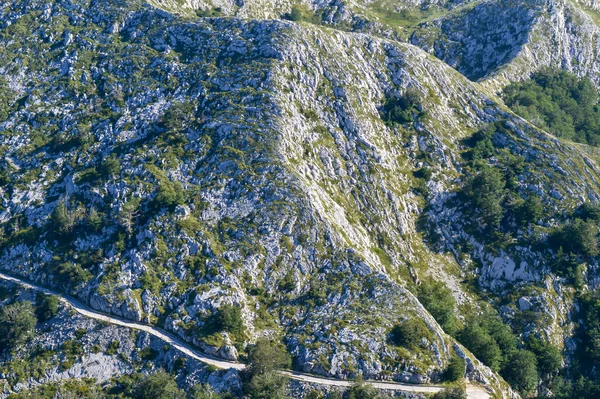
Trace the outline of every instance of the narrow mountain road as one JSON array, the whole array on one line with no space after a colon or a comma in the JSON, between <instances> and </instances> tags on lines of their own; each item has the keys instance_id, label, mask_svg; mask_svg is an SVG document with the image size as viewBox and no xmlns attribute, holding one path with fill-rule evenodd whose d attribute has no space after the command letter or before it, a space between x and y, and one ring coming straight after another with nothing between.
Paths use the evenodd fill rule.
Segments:
<instances>
[{"instance_id":1,"label":"narrow mountain road","mask_svg":"<svg viewBox=\"0 0 600 399\"><path fill-rule=\"evenodd\" d=\"M28 289L32 289L46 294L58 296L62 302L71 307L76 311L84 316L111 324L146 332L168 343L186 355L204 363L223 369L245 370L245 364L223 360L202 353L171 333L157 327L127 320L122 318L98 312L78 300L55 291L0 272L0 279L14 283ZM408 384L393 382L367 381L377 389L395 390L407 392L432 394L443 390L443 386ZM281 373L292 379L309 383L328 386L348 387L352 385L352 381L326 378L293 371L282 371ZM489 399L490 395L483 387L468 385L467 390L467 398L472 399Z\"/></svg>"}]
</instances>

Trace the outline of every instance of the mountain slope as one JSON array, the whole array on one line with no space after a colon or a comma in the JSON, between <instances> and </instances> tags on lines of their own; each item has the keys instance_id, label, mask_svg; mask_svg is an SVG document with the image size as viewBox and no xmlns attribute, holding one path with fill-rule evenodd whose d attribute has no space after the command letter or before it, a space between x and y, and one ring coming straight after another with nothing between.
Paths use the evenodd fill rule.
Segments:
<instances>
[{"instance_id":1,"label":"mountain slope","mask_svg":"<svg viewBox=\"0 0 600 399\"><path fill-rule=\"evenodd\" d=\"M576 305L572 284L549 267L556 253L544 244L568 213L585 201L598 202L600 191L596 149L557 140L510 113L493 91L511 79L523 79L536 66L551 45L535 32L553 27L546 18L567 18L562 5L520 1L452 2L439 5L409 4L425 13L441 12L447 18L421 24L411 40L448 63L414 45L373 34L353 33L302 22L192 17L188 11L201 5L185 2L182 18L139 1L13 0L0 11L1 74L0 265L1 269L76 296L97 310L168 329L208 353L229 360L238 359L259 336L283 339L298 370L339 378L370 377L417 383L439 381L453 354L466 359L466 378L490 387L503 397L517 396L502 379L448 334L418 300L422 289L437 280L448 286L457 304L453 310L460 326L488 316L493 306L524 342L535 334L566 349L567 360L575 354ZM506 172L502 157L523 159L526 163L510 177L512 199L518 202L535 195L553 218L520 226L507 216L505 242L492 241L465 187L477 173L468 143L493 125L485 166ZM396 344L397 326L408 326L421 334L415 344ZM475 34L498 13L508 22L497 31ZM594 52L585 55L580 72L593 72ZM595 258L585 276L587 284L596 281ZM279 14L256 3L266 14L242 16L273 18ZM564 46L565 61L574 50L591 48ZM563 43L579 43L577 31ZM176 3L156 3L171 12ZM237 321L226 327L226 313Z\"/></svg>"}]
</instances>

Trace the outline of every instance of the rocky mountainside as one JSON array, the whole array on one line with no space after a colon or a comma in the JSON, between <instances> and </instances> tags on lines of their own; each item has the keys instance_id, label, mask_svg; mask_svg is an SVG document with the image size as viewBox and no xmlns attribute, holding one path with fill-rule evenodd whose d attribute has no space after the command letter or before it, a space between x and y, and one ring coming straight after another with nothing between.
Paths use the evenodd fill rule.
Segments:
<instances>
[{"instance_id":1,"label":"rocky mountainside","mask_svg":"<svg viewBox=\"0 0 600 399\"><path fill-rule=\"evenodd\" d=\"M465 358L464 376L503 397L518 397L492 365L479 360L434 312L423 296L424 288L440 280L449 290L453 314L460 326L495 309L522 343L534 335L562 350L567 368L581 346L576 334L577 287L550 267L557 251L540 245L574 208L600 200L600 173L597 148L558 140L509 111L498 92L510 82L526 79L543 65L597 78L597 2L498 0L483 1L331 2L231 2L108 0L10 0L0 8L0 269L75 296L99 311L165 328L211 355L241 361L260 336L283 341L293 358L294 369L335 378L365 377L419 383L439 382L453 357ZM497 126L489 141L492 168L513 170L511 191L521 202L535 195L550 216L523 226L507 221L504 244L492 239L485 223L470 213L477 206L464 187L477 169L469 159L471 136L489 126ZM174 367L174 355L147 338L139 348L155 347L158 355L142 366L129 364L137 338L122 339L123 363L113 355L92 356L92 341L106 343L109 335L126 333L89 326L97 336L84 338L83 351L111 372L90 375L104 383L114 374L149 372L162 365L191 383L208 381L219 389L240 392L240 379L232 372L211 373L201 366ZM17 373L12 365L27 354L3 353L4 396L53 380L86 377L79 362L50 366L46 375ZM70 320L62 312L53 326L63 325L64 333L42 334L27 345L63 348L86 320ZM421 334L413 345L395 344L397 326L408 326ZM587 258L583 285L593 291L598 280L596 257ZM505 153L524 161L522 166L503 164ZM549 386L540 376L540 393Z\"/></svg>"}]
</instances>

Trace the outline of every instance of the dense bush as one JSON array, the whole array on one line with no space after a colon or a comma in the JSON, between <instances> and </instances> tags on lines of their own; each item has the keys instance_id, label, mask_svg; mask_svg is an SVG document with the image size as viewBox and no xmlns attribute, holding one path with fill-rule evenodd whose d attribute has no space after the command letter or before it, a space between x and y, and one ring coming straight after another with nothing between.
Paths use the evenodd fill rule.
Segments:
<instances>
[{"instance_id":1,"label":"dense bush","mask_svg":"<svg viewBox=\"0 0 600 399\"><path fill-rule=\"evenodd\" d=\"M114 155L111 155L103 160L100 167L100 171L104 176L111 177L116 176L120 174L121 168L120 163Z\"/></svg>"},{"instance_id":2,"label":"dense bush","mask_svg":"<svg viewBox=\"0 0 600 399\"><path fill-rule=\"evenodd\" d=\"M53 272L58 279L63 283L69 286L74 287L89 280L92 276L90 272L82 268L80 264L69 262L65 262L57 265L53 268Z\"/></svg>"},{"instance_id":3,"label":"dense bush","mask_svg":"<svg viewBox=\"0 0 600 399\"><path fill-rule=\"evenodd\" d=\"M412 123L415 117L419 117L423 116L423 112L420 109L420 94L415 90L408 89L402 96L398 97L392 96L387 99L380 113L382 120L389 124L401 124Z\"/></svg>"},{"instance_id":4,"label":"dense bush","mask_svg":"<svg viewBox=\"0 0 600 399\"><path fill-rule=\"evenodd\" d=\"M582 342L578 355L578 359L581 368L584 373L600 366L600 294L597 292L588 292L581 297L580 304L580 312L579 316L581 320L580 328L577 333Z\"/></svg>"},{"instance_id":5,"label":"dense bush","mask_svg":"<svg viewBox=\"0 0 600 399\"><path fill-rule=\"evenodd\" d=\"M197 9L195 12L197 16L202 18L205 17L218 17L222 15L222 11L221 7L215 7L211 9L202 10L204 9Z\"/></svg>"},{"instance_id":6,"label":"dense bush","mask_svg":"<svg viewBox=\"0 0 600 399\"><path fill-rule=\"evenodd\" d=\"M0 350L11 349L24 344L34 336L35 328L37 321L34 308L31 303L27 301L17 302L0 308Z\"/></svg>"},{"instance_id":7,"label":"dense bush","mask_svg":"<svg viewBox=\"0 0 600 399\"><path fill-rule=\"evenodd\" d=\"M308 7L304 5L293 5L290 12L283 15L283 19L286 19L291 21L298 22L302 21L309 22L315 24L320 24L322 16L320 12L316 13Z\"/></svg>"},{"instance_id":8,"label":"dense bush","mask_svg":"<svg viewBox=\"0 0 600 399\"><path fill-rule=\"evenodd\" d=\"M46 321L54 317L58 314L59 306L60 301L58 297L54 295L47 295L39 294L37 300L36 313L37 317L41 322Z\"/></svg>"},{"instance_id":9,"label":"dense bush","mask_svg":"<svg viewBox=\"0 0 600 399\"><path fill-rule=\"evenodd\" d=\"M600 110L598 106L599 96L592 81L588 77L580 78L571 73L562 71L553 71L547 69L536 73L527 81L513 83L505 88L504 95L505 103L509 106L518 114L540 127L548 130L556 136L583 143L598 145L600 141Z\"/></svg>"},{"instance_id":10,"label":"dense bush","mask_svg":"<svg viewBox=\"0 0 600 399\"><path fill-rule=\"evenodd\" d=\"M250 380L245 387L250 399L287 399L287 378L273 371L267 373L254 375Z\"/></svg>"},{"instance_id":11,"label":"dense bush","mask_svg":"<svg viewBox=\"0 0 600 399\"><path fill-rule=\"evenodd\" d=\"M553 384L552 391L554 395L553 397L557 399L595 399L600 398L600 384L589 378L583 377L579 377L578 379L573 381L569 380L558 380Z\"/></svg>"},{"instance_id":12,"label":"dense bush","mask_svg":"<svg viewBox=\"0 0 600 399\"><path fill-rule=\"evenodd\" d=\"M157 207L164 207L171 208L184 203L184 192L181 183L177 181L171 182L167 180L164 180L159 182L157 191L157 195L155 199Z\"/></svg>"},{"instance_id":13,"label":"dense bush","mask_svg":"<svg viewBox=\"0 0 600 399\"><path fill-rule=\"evenodd\" d=\"M513 352L517 349L517 341L509 327L503 323L499 316L494 312L490 310L476 318L469 320L463 330L458 333L458 339L466 347L478 358L495 371L499 371Z\"/></svg>"},{"instance_id":14,"label":"dense bush","mask_svg":"<svg viewBox=\"0 0 600 399\"><path fill-rule=\"evenodd\" d=\"M317 390L313 390L309 392L308 393L304 398L305 399L325 399L325 396L323 392Z\"/></svg>"},{"instance_id":15,"label":"dense bush","mask_svg":"<svg viewBox=\"0 0 600 399\"><path fill-rule=\"evenodd\" d=\"M430 332L421 319L407 319L394 326L391 332L391 342L396 345L408 348L413 348L419 345L423 337L428 338L431 334Z\"/></svg>"},{"instance_id":16,"label":"dense bush","mask_svg":"<svg viewBox=\"0 0 600 399\"><path fill-rule=\"evenodd\" d=\"M54 233L60 236L65 236L72 232L75 225L75 216L73 212L69 209L65 201L61 200L52 213L50 219L51 227Z\"/></svg>"},{"instance_id":17,"label":"dense bush","mask_svg":"<svg viewBox=\"0 0 600 399\"><path fill-rule=\"evenodd\" d=\"M189 395L188 395L190 399L220 399L223 397L214 390L210 385L199 384L194 386L191 391Z\"/></svg>"},{"instance_id":18,"label":"dense bush","mask_svg":"<svg viewBox=\"0 0 600 399\"><path fill-rule=\"evenodd\" d=\"M494 136L508 134L506 126L499 122L490 125L474 134L471 138L467 139L465 143L470 149L464 153L464 157L467 162L467 177L461 191L462 197L471 206L465 210L472 218L472 225L474 229L479 229L481 225L486 228L488 233L482 238L488 241L495 237L495 233L502 232L507 235L512 233L514 223L525 226L542 218L544 214L544 207L537 195L530 193L523 199L519 190L518 177L524 170L524 157L513 154L507 149L495 147Z\"/></svg>"}]
</instances>

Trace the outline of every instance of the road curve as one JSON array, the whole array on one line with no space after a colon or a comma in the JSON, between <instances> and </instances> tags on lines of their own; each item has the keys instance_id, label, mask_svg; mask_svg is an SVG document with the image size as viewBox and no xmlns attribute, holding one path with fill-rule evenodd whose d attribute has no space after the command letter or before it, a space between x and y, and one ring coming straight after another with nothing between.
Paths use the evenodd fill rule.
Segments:
<instances>
[{"instance_id":1,"label":"road curve","mask_svg":"<svg viewBox=\"0 0 600 399\"><path fill-rule=\"evenodd\" d=\"M240 371L245 369L245 364L241 363L223 360L203 353L186 343L175 335L155 326L131 321L118 317L106 314L93 310L88 306L78 300L42 286L0 272L0 278L19 285L23 287L59 297L60 301L72 308L83 316L116 325L146 332L166 342L188 356L204 363L223 369L235 369ZM441 391L445 387L433 385L417 385L394 382L367 381L377 389L395 390L407 392L432 394ZM280 371L284 375L292 379L309 383L328 386L348 387L352 385L353 381L326 378L293 371ZM467 390L467 398L472 399L489 399L490 395L483 387L468 385Z\"/></svg>"}]
</instances>

